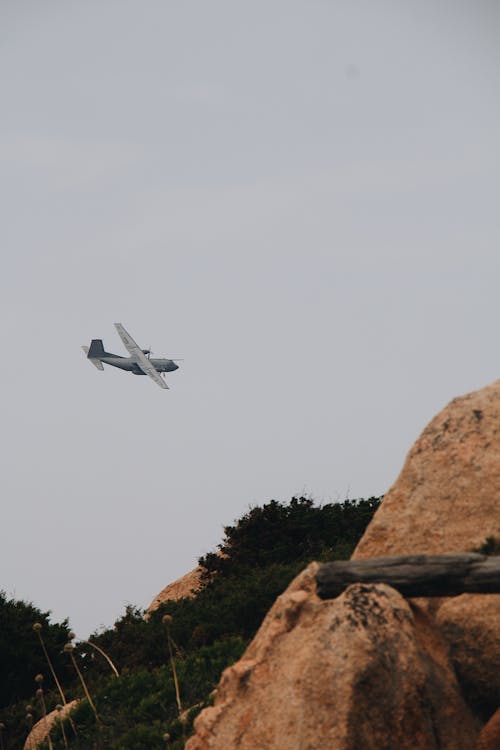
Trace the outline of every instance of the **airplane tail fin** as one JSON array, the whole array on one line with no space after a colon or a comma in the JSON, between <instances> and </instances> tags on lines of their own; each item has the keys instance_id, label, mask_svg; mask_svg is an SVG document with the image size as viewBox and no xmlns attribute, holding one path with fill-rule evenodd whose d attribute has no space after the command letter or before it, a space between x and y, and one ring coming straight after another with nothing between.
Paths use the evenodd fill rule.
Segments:
<instances>
[{"instance_id":1,"label":"airplane tail fin","mask_svg":"<svg viewBox=\"0 0 500 750\"><path fill-rule=\"evenodd\" d=\"M105 351L101 340L92 340L90 348L86 346L82 346L82 349L85 353L90 361L96 368L100 370L104 370L103 364L98 357L105 356Z\"/></svg>"},{"instance_id":2,"label":"airplane tail fin","mask_svg":"<svg viewBox=\"0 0 500 750\"><path fill-rule=\"evenodd\" d=\"M105 349L104 349L102 340L98 339L96 340L92 340L87 355L89 359L97 359L106 355Z\"/></svg>"}]
</instances>

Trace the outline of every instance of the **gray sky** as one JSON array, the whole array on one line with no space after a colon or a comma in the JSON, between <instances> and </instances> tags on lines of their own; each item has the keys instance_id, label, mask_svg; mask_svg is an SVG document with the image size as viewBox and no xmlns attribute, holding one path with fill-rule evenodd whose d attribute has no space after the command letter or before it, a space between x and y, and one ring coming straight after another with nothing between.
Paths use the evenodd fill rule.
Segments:
<instances>
[{"instance_id":1,"label":"gray sky","mask_svg":"<svg viewBox=\"0 0 500 750\"><path fill-rule=\"evenodd\" d=\"M306 492L322 502L384 493L397 476L408 448L430 418L453 397L500 377L499 339L500 5L493 0L408 1L274 0L23 2L4 0L0 5L0 147L2 379L0 414L2 429L0 588L69 620L80 637L120 616L126 603L147 606L156 593L220 541L223 529L253 504ZM125 353L113 325L121 321L137 341L162 355L186 357L181 369L167 377L172 390L163 392L149 380L111 369L101 374L86 361L79 346L102 337L108 350Z\"/></svg>"}]
</instances>

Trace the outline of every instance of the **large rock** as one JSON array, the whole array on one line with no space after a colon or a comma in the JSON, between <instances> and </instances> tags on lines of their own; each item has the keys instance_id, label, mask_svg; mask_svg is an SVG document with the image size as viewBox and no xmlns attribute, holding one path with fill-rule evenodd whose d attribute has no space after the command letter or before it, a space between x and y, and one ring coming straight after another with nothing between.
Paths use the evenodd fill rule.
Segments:
<instances>
[{"instance_id":1,"label":"large rock","mask_svg":"<svg viewBox=\"0 0 500 750\"><path fill-rule=\"evenodd\" d=\"M384 585L353 585L337 599L322 601L316 596L314 577L317 567L313 562L276 601L242 659L223 673L213 706L204 710L195 722L196 734L187 742L186 750L254 750L262 748L269 750L465 750L472 750L479 729L465 705L444 645L422 611L411 607L394 589Z\"/></svg>"},{"instance_id":2,"label":"large rock","mask_svg":"<svg viewBox=\"0 0 500 750\"><path fill-rule=\"evenodd\" d=\"M487 715L500 706L500 596L480 596L468 594L446 600L437 611L436 620L443 634L450 645L450 655L460 681L472 704Z\"/></svg>"},{"instance_id":3,"label":"large rock","mask_svg":"<svg viewBox=\"0 0 500 750\"><path fill-rule=\"evenodd\" d=\"M61 723L64 722L66 727L66 721L72 711L78 704L79 700L73 700L65 705L59 710L54 710L50 712L33 726L23 746L23 750L36 750L48 739L49 735L53 736L57 733L57 740L62 733L61 727Z\"/></svg>"},{"instance_id":4,"label":"large rock","mask_svg":"<svg viewBox=\"0 0 500 750\"><path fill-rule=\"evenodd\" d=\"M184 598L192 598L202 585L202 580L203 568L197 566L196 568L175 581L167 585L153 600L146 611L146 616L148 616L159 607L167 601L175 601Z\"/></svg>"},{"instance_id":5,"label":"large rock","mask_svg":"<svg viewBox=\"0 0 500 750\"><path fill-rule=\"evenodd\" d=\"M398 479L386 495L355 551L353 558L422 553L439 554L470 551L481 547L489 536L500 541L500 379L483 389L455 399L433 419L411 449ZM453 600L431 602L449 645L453 660L468 696L485 717L500 702L500 595L464 595Z\"/></svg>"},{"instance_id":6,"label":"large rock","mask_svg":"<svg viewBox=\"0 0 500 750\"><path fill-rule=\"evenodd\" d=\"M400 475L385 497L355 551L353 558L429 553L439 554L470 551L481 546L489 536L500 539L500 380L483 389L455 399L432 420L410 450Z\"/></svg>"},{"instance_id":7,"label":"large rock","mask_svg":"<svg viewBox=\"0 0 500 750\"><path fill-rule=\"evenodd\" d=\"M184 598L191 598L201 589L206 582L208 573L206 569L199 565L198 566L175 581L167 585L153 600L146 611L146 618L163 604L168 601L175 601ZM220 550L215 553L218 557L225 557L225 554Z\"/></svg>"}]
</instances>

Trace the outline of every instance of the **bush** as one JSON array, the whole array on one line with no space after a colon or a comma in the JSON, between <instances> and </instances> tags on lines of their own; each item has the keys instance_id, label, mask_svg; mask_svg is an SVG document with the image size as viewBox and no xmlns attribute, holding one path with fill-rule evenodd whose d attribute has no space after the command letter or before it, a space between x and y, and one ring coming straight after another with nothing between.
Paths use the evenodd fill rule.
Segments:
<instances>
[{"instance_id":1,"label":"bush","mask_svg":"<svg viewBox=\"0 0 500 750\"><path fill-rule=\"evenodd\" d=\"M32 695L34 688L34 676L41 672L45 677L45 684L49 687L53 686L52 678L37 635L33 630L33 625L36 621L42 624L42 633L47 650L58 674L64 674L66 662L62 654L62 649L68 638L69 629L67 620L58 624L49 624L50 612L42 612L31 604L7 598L6 593L0 590L0 663L2 667L2 678L0 682L0 708Z\"/></svg>"},{"instance_id":2,"label":"bush","mask_svg":"<svg viewBox=\"0 0 500 750\"><path fill-rule=\"evenodd\" d=\"M225 538L219 546L219 553L210 553L198 561L206 571L205 579L210 581L214 572L225 576L240 575L241 569L267 566L277 562L281 564L315 559L349 557L381 502L380 498L353 500L316 506L310 498L292 498L288 505L273 500L260 507L251 508L235 525L224 527Z\"/></svg>"}]
</instances>

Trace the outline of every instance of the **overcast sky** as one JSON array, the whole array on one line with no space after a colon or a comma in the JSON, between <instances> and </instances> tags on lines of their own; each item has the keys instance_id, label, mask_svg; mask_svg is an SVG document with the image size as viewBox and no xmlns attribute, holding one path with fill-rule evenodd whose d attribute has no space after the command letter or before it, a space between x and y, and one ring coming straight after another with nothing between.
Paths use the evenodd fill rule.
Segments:
<instances>
[{"instance_id":1,"label":"overcast sky","mask_svg":"<svg viewBox=\"0 0 500 750\"><path fill-rule=\"evenodd\" d=\"M102 625L111 626L128 602L143 607L222 539L222 530L253 505L306 493L321 502L383 494L394 481L410 446L431 417L454 397L500 378L499 330L500 6L496 0L250 0L35 1L1 0L0 11L1 393L1 489L0 588L70 621L80 638ZM186 358L178 371L167 376L171 391L162 391L150 380L109 368L101 374L87 362L79 346L100 337L109 351L125 353L112 324L119 321L141 345L163 355Z\"/></svg>"}]
</instances>

